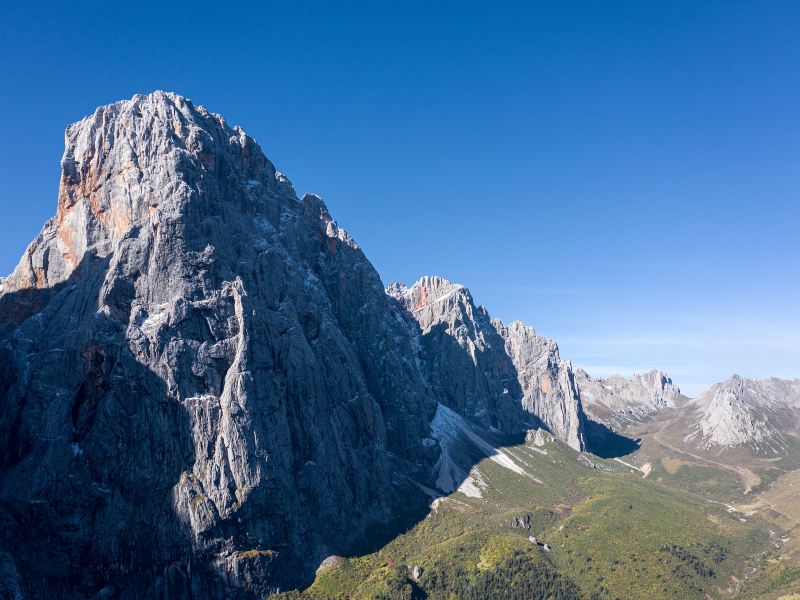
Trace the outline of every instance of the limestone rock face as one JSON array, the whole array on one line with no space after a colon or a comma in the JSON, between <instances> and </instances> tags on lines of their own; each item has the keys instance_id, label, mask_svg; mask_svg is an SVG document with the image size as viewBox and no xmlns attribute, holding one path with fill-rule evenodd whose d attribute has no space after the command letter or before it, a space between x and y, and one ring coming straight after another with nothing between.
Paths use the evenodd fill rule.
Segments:
<instances>
[{"instance_id":1,"label":"limestone rock face","mask_svg":"<svg viewBox=\"0 0 800 600\"><path fill-rule=\"evenodd\" d=\"M657 370L652 370L644 374L636 374L628 378L616 375L603 379L595 379L582 369L576 369L576 380L585 409L592 418L614 427L623 427L633 421L639 420L664 408L675 407L681 398L680 390L672 381L667 374Z\"/></svg>"},{"instance_id":2,"label":"limestone rock face","mask_svg":"<svg viewBox=\"0 0 800 600\"><path fill-rule=\"evenodd\" d=\"M504 341L494 328L485 308L476 306L467 288L436 276L425 276L410 287L395 283L387 288L387 293L398 302L398 310L404 317L419 346L419 361L426 380L441 403L461 414L490 427L509 432L523 429L525 416L520 409L522 394L513 363L505 351Z\"/></svg>"},{"instance_id":3,"label":"limestone rock face","mask_svg":"<svg viewBox=\"0 0 800 600\"><path fill-rule=\"evenodd\" d=\"M724 382L714 385L696 398L689 407L695 416L695 420L685 441L694 443L707 448L716 447L725 448L745 445L757 452L778 455L785 451L784 434L800 425L800 380L791 381L774 378L759 380L734 375Z\"/></svg>"},{"instance_id":4,"label":"limestone rock face","mask_svg":"<svg viewBox=\"0 0 800 600\"><path fill-rule=\"evenodd\" d=\"M436 408L417 367L415 342L386 294L379 276L353 240L332 219L319 197L300 198L245 132L180 96L159 92L103 107L67 129L57 212L27 250L13 274L0 283L0 549L3 572L16 573L27 597L83 596L158 597L254 597L306 581L325 556L346 552L370 523L392 519L410 495L397 489L401 476L434 461L436 449L422 445Z\"/></svg>"},{"instance_id":5,"label":"limestone rock face","mask_svg":"<svg viewBox=\"0 0 800 600\"><path fill-rule=\"evenodd\" d=\"M398 301L417 336L422 370L440 401L463 415L483 421L485 425L507 431L513 431L542 424L557 437L575 449L583 450L585 446L583 412L569 363L559 358L557 344L536 334L533 329L517 321L507 327L499 321L492 321L485 308L475 306L471 295L465 287L434 276L425 276L410 287L393 283L386 292Z\"/></svg>"},{"instance_id":6,"label":"limestone rock face","mask_svg":"<svg viewBox=\"0 0 800 600\"><path fill-rule=\"evenodd\" d=\"M578 451L586 448L585 430L585 417L580 396L576 386L571 363L560 358L557 344L553 341L537 334L533 328L517 320L506 326L496 319L494 324L498 332L504 339L506 351L512 359L523 394L523 406L526 411L539 417L553 435Z\"/></svg>"}]
</instances>

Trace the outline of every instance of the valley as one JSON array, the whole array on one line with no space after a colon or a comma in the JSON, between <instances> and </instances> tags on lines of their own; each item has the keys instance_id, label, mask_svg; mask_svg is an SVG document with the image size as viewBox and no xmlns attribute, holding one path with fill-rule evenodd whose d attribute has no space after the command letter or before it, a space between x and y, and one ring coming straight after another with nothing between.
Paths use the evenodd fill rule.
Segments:
<instances>
[{"instance_id":1,"label":"valley","mask_svg":"<svg viewBox=\"0 0 800 600\"><path fill-rule=\"evenodd\" d=\"M56 209L8 277L0 278L0 598L123 600L169 598L505 599L779 599L800 591L800 380L750 379L735 375L690 400L664 371L596 378L561 355L558 344L522 321L503 322L475 301L468 287L434 274L386 286L361 248L314 193L300 196L244 130L176 93L156 92L107 105L67 128Z\"/></svg>"},{"instance_id":2,"label":"valley","mask_svg":"<svg viewBox=\"0 0 800 600\"><path fill-rule=\"evenodd\" d=\"M771 521L757 508L745 516L695 492L687 493L680 483L642 476L612 459L589 458L552 439L539 445L533 442L504 446L504 452L525 469L526 477L486 458L475 467L483 484L479 498L459 491L433 500L429 516L372 555L344 558L334 567L323 570L302 597L395 598L432 598L467 597L486 580L503 581L509 598L573 598L575 593L584 598L748 598L756 590L765 594L791 577L796 564L788 558L779 533L770 534ZM515 585L521 590L527 580L505 566L521 559L537 566L525 570L534 579L543 569L558 584L551 596L514 594ZM529 542L530 535L549 545L549 553ZM501 441L484 432L495 444ZM422 575L412 576L416 566Z\"/></svg>"}]
</instances>

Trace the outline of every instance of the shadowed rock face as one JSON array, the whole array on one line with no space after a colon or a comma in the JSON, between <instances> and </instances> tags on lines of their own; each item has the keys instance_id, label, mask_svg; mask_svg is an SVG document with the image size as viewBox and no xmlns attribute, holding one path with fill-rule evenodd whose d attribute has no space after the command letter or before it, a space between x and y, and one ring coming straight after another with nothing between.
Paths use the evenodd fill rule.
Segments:
<instances>
[{"instance_id":1,"label":"shadowed rock face","mask_svg":"<svg viewBox=\"0 0 800 600\"><path fill-rule=\"evenodd\" d=\"M469 292L464 286L452 283L442 278L425 276L410 287L394 283L386 290L405 310L406 319L419 340L421 369L442 403L489 426L512 432L542 424L558 438L577 450L585 450L584 417L579 396L575 387L570 363L561 360L555 343L536 334L534 330L518 321L506 326L497 320L493 321L484 307L476 307Z\"/></svg>"},{"instance_id":2,"label":"shadowed rock face","mask_svg":"<svg viewBox=\"0 0 800 600\"><path fill-rule=\"evenodd\" d=\"M410 498L396 472L413 475L436 460L436 449L422 445L436 408L416 365L414 340L394 313L379 277L353 240L334 223L319 197L300 198L242 129L176 95L159 92L104 107L67 129L57 212L30 246L12 275L0 283L0 541L3 572L19 573L22 588L32 597L51 597L69 588L77 597L120 592L126 597L198 594L248 596L307 581L323 558L363 542L367 526L393 519Z\"/></svg>"},{"instance_id":3,"label":"shadowed rock face","mask_svg":"<svg viewBox=\"0 0 800 600\"><path fill-rule=\"evenodd\" d=\"M519 431L525 427L524 415L521 409L521 393L513 363L505 352L504 343L491 324L489 316L484 307L476 307L468 290L439 277L424 277L410 288L394 283L386 291L398 301L399 309L417 340L421 368L434 394L441 403L483 424L507 432Z\"/></svg>"}]
</instances>

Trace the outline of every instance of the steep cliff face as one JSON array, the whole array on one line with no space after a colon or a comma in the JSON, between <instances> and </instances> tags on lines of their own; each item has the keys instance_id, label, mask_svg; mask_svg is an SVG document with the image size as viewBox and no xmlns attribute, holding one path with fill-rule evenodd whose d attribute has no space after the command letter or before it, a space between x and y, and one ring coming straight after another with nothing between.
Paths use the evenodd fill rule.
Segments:
<instances>
[{"instance_id":1,"label":"steep cliff face","mask_svg":"<svg viewBox=\"0 0 800 600\"><path fill-rule=\"evenodd\" d=\"M57 212L30 246L12 275L0 283L0 519L5 570L16 572L29 597L50 597L69 589L76 597L120 593L124 597L264 594L277 587L305 582L323 557L362 542L367 525L395 518L409 495L398 491L396 470L408 473L435 460L436 449L422 444L436 409L417 367L414 340L394 314L377 273L350 237L334 223L319 197L299 198L249 135L180 96L160 92L107 106L67 129Z\"/></svg>"},{"instance_id":2,"label":"steep cliff face","mask_svg":"<svg viewBox=\"0 0 800 600\"><path fill-rule=\"evenodd\" d=\"M637 421L664 408L675 407L681 397L680 389L674 384L668 375L658 370L652 370L643 374L636 374L628 378L616 375L603 379L595 379L582 369L577 369L575 379L586 411L593 418L615 428L623 428L633 421Z\"/></svg>"},{"instance_id":3,"label":"steep cliff face","mask_svg":"<svg viewBox=\"0 0 800 600\"><path fill-rule=\"evenodd\" d=\"M401 284L392 284L386 292L397 300L411 332L416 336L422 370L437 399L446 406L489 427L508 432L518 431L534 424L520 409L522 395L513 363L505 351L503 340L495 330L486 309L475 305L467 288L438 277L425 276L409 288Z\"/></svg>"},{"instance_id":4,"label":"steep cliff face","mask_svg":"<svg viewBox=\"0 0 800 600\"><path fill-rule=\"evenodd\" d=\"M785 434L800 428L800 380L789 381L775 378L759 380L734 375L727 380L712 386L696 398L688 407L692 420L689 431L684 441L707 448L717 447L721 449L744 446L757 453L763 453L777 456L785 453Z\"/></svg>"},{"instance_id":5,"label":"steep cliff face","mask_svg":"<svg viewBox=\"0 0 800 600\"><path fill-rule=\"evenodd\" d=\"M515 367L523 395L523 405L526 411L536 415L543 421L551 433L575 449L582 450L586 447L585 430L586 418L583 410L581 398L575 383L571 363L560 358L557 344L553 341L537 334L533 328L519 321L512 322L507 327L497 320L493 322L498 332L505 341L505 348Z\"/></svg>"},{"instance_id":6,"label":"steep cliff face","mask_svg":"<svg viewBox=\"0 0 800 600\"><path fill-rule=\"evenodd\" d=\"M468 290L463 286L438 277L425 276L410 287L395 283L386 290L405 310L406 319L418 336L422 370L440 401L464 415L483 421L485 425L508 431L515 431L542 423L557 437L575 449L585 449L584 417L569 363L560 360L556 343L539 336L531 329L518 321L507 327L500 322L491 320L485 308L476 307Z\"/></svg>"}]
</instances>

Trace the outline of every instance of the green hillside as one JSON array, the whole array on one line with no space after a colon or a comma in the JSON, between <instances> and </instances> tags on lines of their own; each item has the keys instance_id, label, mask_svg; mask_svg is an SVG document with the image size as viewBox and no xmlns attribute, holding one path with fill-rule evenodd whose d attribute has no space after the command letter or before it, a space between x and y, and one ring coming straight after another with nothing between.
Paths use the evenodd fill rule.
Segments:
<instances>
[{"instance_id":1,"label":"green hillside","mask_svg":"<svg viewBox=\"0 0 800 600\"><path fill-rule=\"evenodd\" d=\"M322 570L308 591L284 593L284 598L592 598L758 598L781 589L789 589L800 574L793 559L786 562L774 542L778 525L762 519L757 513L745 516L684 487L664 484L662 466L645 476L618 461L577 454L556 441L542 447L508 446L501 451L525 470L521 475L488 458L477 465L482 497L470 497L459 491L435 500L427 517L375 553L330 561L334 565ZM538 544L531 543L529 536L537 537Z\"/></svg>"}]
</instances>

